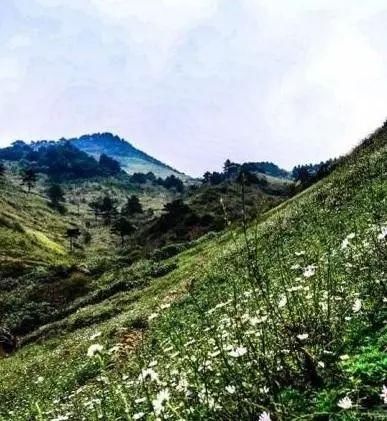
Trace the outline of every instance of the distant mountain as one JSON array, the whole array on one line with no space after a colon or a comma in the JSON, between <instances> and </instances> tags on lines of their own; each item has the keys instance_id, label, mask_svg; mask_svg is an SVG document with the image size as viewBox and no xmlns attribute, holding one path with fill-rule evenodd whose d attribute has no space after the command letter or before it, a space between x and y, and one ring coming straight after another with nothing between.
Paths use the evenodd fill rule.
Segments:
<instances>
[{"instance_id":1,"label":"distant mountain","mask_svg":"<svg viewBox=\"0 0 387 421\"><path fill-rule=\"evenodd\" d=\"M242 169L252 172L259 173L278 178L291 179L292 177L288 171L281 168L277 165L271 162L249 162L242 164Z\"/></svg>"},{"instance_id":2,"label":"distant mountain","mask_svg":"<svg viewBox=\"0 0 387 421\"><path fill-rule=\"evenodd\" d=\"M97 133L90 135L85 135L78 138L68 139L71 142L79 149L94 157L98 160L101 154L105 154L119 162L121 166L128 174L153 172L156 176L164 178L172 174L183 179L190 178L178 171L138 149L124 139L110 133Z\"/></svg>"},{"instance_id":3,"label":"distant mountain","mask_svg":"<svg viewBox=\"0 0 387 421\"><path fill-rule=\"evenodd\" d=\"M291 173L279 167L275 164L271 162L246 162L242 164L235 163L227 160L224 165L224 171L223 173L227 176L237 175L241 171L247 171L251 173L254 173L273 177L283 179L291 179L292 177Z\"/></svg>"}]
</instances>

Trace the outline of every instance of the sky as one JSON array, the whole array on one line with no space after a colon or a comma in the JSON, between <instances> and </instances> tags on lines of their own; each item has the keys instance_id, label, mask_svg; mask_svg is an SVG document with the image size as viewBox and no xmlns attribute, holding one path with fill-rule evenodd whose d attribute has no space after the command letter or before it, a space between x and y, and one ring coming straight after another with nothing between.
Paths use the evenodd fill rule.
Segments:
<instances>
[{"instance_id":1,"label":"sky","mask_svg":"<svg viewBox=\"0 0 387 421\"><path fill-rule=\"evenodd\" d=\"M17 140L56 139L97 132L114 132L142 150L186 173L197 176L208 170L219 170L227 157L236 162L271 160L288 169L298 163L317 162L345 153L384 122L387 116L387 2L383 0L57 0L0 0L0 147Z\"/></svg>"}]
</instances>

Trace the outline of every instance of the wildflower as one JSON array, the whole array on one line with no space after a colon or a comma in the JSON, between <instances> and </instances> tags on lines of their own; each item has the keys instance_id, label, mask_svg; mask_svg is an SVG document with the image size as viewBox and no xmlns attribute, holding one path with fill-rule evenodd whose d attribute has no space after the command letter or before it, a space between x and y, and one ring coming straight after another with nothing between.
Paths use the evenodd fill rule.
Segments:
<instances>
[{"instance_id":1,"label":"wildflower","mask_svg":"<svg viewBox=\"0 0 387 421\"><path fill-rule=\"evenodd\" d=\"M150 321L158 317L158 313L152 313L148 318L149 322Z\"/></svg>"},{"instance_id":2,"label":"wildflower","mask_svg":"<svg viewBox=\"0 0 387 421\"><path fill-rule=\"evenodd\" d=\"M341 249L343 250L347 248L349 246L350 242L348 238L345 238L342 243L341 245Z\"/></svg>"},{"instance_id":3,"label":"wildflower","mask_svg":"<svg viewBox=\"0 0 387 421\"><path fill-rule=\"evenodd\" d=\"M237 358L243 356L247 353L247 348L243 347L237 347L229 352L229 355L235 358Z\"/></svg>"},{"instance_id":4,"label":"wildflower","mask_svg":"<svg viewBox=\"0 0 387 421\"><path fill-rule=\"evenodd\" d=\"M251 317L249 320L250 324L253 326L258 325L256 324L264 323L268 318L268 316L263 316L259 318L255 317Z\"/></svg>"},{"instance_id":5,"label":"wildflower","mask_svg":"<svg viewBox=\"0 0 387 421\"><path fill-rule=\"evenodd\" d=\"M314 276L316 272L316 267L314 265L310 265L306 267L303 273L303 275L306 279L307 278Z\"/></svg>"},{"instance_id":6,"label":"wildflower","mask_svg":"<svg viewBox=\"0 0 387 421\"><path fill-rule=\"evenodd\" d=\"M156 372L151 368L147 368L142 370L139 376L139 380L140 380L144 381L148 379L151 381L153 381L158 382L159 378L159 376L157 372Z\"/></svg>"},{"instance_id":7,"label":"wildflower","mask_svg":"<svg viewBox=\"0 0 387 421\"><path fill-rule=\"evenodd\" d=\"M101 336L102 333L99 331L91 335L89 339L92 341Z\"/></svg>"},{"instance_id":8,"label":"wildflower","mask_svg":"<svg viewBox=\"0 0 387 421\"><path fill-rule=\"evenodd\" d=\"M187 380L183 375L181 379L180 378L178 384L176 385L176 389L181 392L188 392L189 384Z\"/></svg>"},{"instance_id":9,"label":"wildflower","mask_svg":"<svg viewBox=\"0 0 387 421\"><path fill-rule=\"evenodd\" d=\"M309 336L307 333L303 333L305 334L301 334L297 335L297 338L302 341L307 339Z\"/></svg>"},{"instance_id":10,"label":"wildflower","mask_svg":"<svg viewBox=\"0 0 387 421\"><path fill-rule=\"evenodd\" d=\"M41 376L39 376L36 381L35 383L38 384L43 382L44 380L45 379Z\"/></svg>"},{"instance_id":11,"label":"wildflower","mask_svg":"<svg viewBox=\"0 0 387 421\"><path fill-rule=\"evenodd\" d=\"M140 412L138 413L137 413L133 415L133 419L136 420L143 418L145 415L145 413L144 412Z\"/></svg>"},{"instance_id":12,"label":"wildflower","mask_svg":"<svg viewBox=\"0 0 387 421\"><path fill-rule=\"evenodd\" d=\"M96 354L100 354L102 352L103 348L103 346L99 344L93 344L88 348L87 355L87 356L91 358L95 356Z\"/></svg>"},{"instance_id":13,"label":"wildflower","mask_svg":"<svg viewBox=\"0 0 387 421\"><path fill-rule=\"evenodd\" d=\"M279 301L278 303L278 307L281 308L285 307L287 303L287 299L285 295L283 295Z\"/></svg>"},{"instance_id":14,"label":"wildflower","mask_svg":"<svg viewBox=\"0 0 387 421\"><path fill-rule=\"evenodd\" d=\"M265 412L262 413L259 417L259 421L271 421L271 418L269 413L265 411Z\"/></svg>"},{"instance_id":15,"label":"wildflower","mask_svg":"<svg viewBox=\"0 0 387 421\"><path fill-rule=\"evenodd\" d=\"M341 408L345 410L351 408L353 404L351 399L347 396L346 396L339 401L337 405Z\"/></svg>"},{"instance_id":16,"label":"wildflower","mask_svg":"<svg viewBox=\"0 0 387 421\"><path fill-rule=\"evenodd\" d=\"M302 290L304 288L300 285L292 287L291 287L287 289L289 293L290 292L294 292Z\"/></svg>"},{"instance_id":17,"label":"wildflower","mask_svg":"<svg viewBox=\"0 0 387 421\"><path fill-rule=\"evenodd\" d=\"M164 402L169 400L170 398L170 394L168 389L163 389L157 394L156 398L152 402L153 408L157 416L160 415L164 408L163 406Z\"/></svg>"},{"instance_id":18,"label":"wildflower","mask_svg":"<svg viewBox=\"0 0 387 421\"><path fill-rule=\"evenodd\" d=\"M354 313L358 313L361 309L362 305L362 301L358 298L357 298L354 303L352 307L352 309Z\"/></svg>"},{"instance_id":19,"label":"wildflower","mask_svg":"<svg viewBox=\"0 0 387 421\"><path fill-rule=\"evenodd\" d=\"M234 394L236 390L235 386L229 385L230 386L226 386L225 390L230 394Z\"/></svg>"},{"instance_id":20,"label":"wildflower","mask_svg":"<svg viewBox=\"0 0 387 421\"><path fill-rule=\"evenodd\" d=\"M380 396L382 399L385 405L386 404L387 406L387 387L384 385L383 384L382 392Z\"/></svg>"},{"instance_id":21,"label":"wildflower","mask_svg":"<svg viewBox=\"0 0 387 421\"><path fill-rule=\"evenodd\" d=\"M377 238L379 239L377 240L384 240L387 236L387 226L383 227L382 227L381 231Z\"/></svg>"},{"instance_id":22,"label":"wildflower","mask_svg":"<svg viewBox=\"0 0 387 421\"><path fill-rule=\"evenodd\" d=\"M341 245L341 249L343 250L347 248L350 244L350 239L351 241L354 237L355 239L355 233L352 233L348 235L343 241Z\"/></svg>"}]
</instances>

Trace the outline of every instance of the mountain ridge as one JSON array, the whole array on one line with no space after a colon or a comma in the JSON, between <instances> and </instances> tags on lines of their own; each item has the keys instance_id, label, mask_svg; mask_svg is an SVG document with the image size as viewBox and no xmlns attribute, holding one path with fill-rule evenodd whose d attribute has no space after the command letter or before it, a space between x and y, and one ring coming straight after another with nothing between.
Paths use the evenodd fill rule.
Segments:
<instances>
[{"instance_id":1,"label":"mountain ridge","mask_svg":"<svg viewBox=\"0 0 387 421\"><path fill-rule=\"evenodd\" d=\"M25 140L17 140L9 146L1 149L9 149L16 144L25 144L36 150L43 146L47 146L52 145L69 142L79 150L86 153L94 158L98 161L100 156L104 154L118 161L124 171L131 175L137 172L147 173L152 172L157 176L165 178L171 175L177 176L185 181L191 179L191 177L132 145L132 143L119 136L109 132L98 132L91 134L85 134L78 137L67 138L63 137L56 140L49 140L45 139L24 141Z\"/></svg>"}]
</instances>

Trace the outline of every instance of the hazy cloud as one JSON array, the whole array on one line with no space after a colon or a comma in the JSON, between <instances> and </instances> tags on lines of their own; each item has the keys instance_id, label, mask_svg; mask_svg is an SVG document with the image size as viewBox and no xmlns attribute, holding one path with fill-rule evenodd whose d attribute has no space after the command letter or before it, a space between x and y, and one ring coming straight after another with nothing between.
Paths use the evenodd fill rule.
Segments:
<instances>
[{"instance_id":1,"label":"hazy cloud","mask_svg":"<svg viewBox=\"0 0 387 421\"><path fill-rule=\"evenodd\" d=\"M0 144L4 145L16 139L53 139L100 131L113 131L146 151L184 171L197 175L208 169L217 169L228 156L236 161L255 160L273 160L286 167L305 161L318 161L344 152L384 121L387 113L387 30L386 26L387 8L384 1L271 0L3 0L0 9Z\"/></svg>"}]
</instances>

